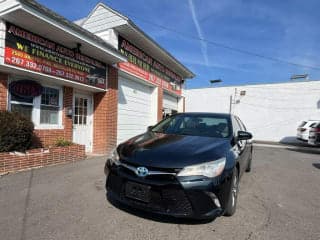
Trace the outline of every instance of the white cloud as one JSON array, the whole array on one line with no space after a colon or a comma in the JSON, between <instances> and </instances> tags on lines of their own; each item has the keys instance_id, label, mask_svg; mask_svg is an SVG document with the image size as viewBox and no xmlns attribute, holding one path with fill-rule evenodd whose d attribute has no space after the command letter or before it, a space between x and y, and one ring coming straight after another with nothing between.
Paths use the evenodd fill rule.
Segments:
<instances>
[{"instance_id":1,"label":"white cloud","mask_svg":"<svg viewBox=\"0 0 320 240\"><path fill-rule=\"evenodd\" d=\"M195 9L193 2L193 0L189 0L189 6L192 16L193 21L195 25L198 35L199 38L201 39L205 39L197 17ZM209 66L209 63L207 49L207 43L201 40L200 41L202 54L206 65Z\"/></svg>"}]
</instances>

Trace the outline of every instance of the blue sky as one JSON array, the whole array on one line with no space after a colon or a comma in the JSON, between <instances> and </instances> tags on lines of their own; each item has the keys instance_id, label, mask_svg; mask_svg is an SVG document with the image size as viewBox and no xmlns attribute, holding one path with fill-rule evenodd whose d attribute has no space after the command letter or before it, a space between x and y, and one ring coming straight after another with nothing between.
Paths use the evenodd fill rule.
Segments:
<instances>
[{"instance_id":1,"label":"blue sky","mask_svg":"<svg viewBox=\"0 0 320 240\"><path fill-rule=\"evenodd\" d=\"M288 81L291 75L308 73L311 80L320 80L320 31L319 25L320 21L320 1L316 0L267 0L141 0L106 0L102 2L132 19L136 24L197 75L186 84L188 88L208 87L210 79L223 79L219 86L228 85L237 85L251 83L279 82ZM45 0L38 1L71 21L86 17L99 1L89 0L57 0L53 1ZM290 65L236 52L195 39L200 38L219 43L235 48L286 61L319 68L318 70ZM168 29L172 29L194 38L186 37ZM165 29L149 23L167 27Z\"/></svg>"}]
</instances>

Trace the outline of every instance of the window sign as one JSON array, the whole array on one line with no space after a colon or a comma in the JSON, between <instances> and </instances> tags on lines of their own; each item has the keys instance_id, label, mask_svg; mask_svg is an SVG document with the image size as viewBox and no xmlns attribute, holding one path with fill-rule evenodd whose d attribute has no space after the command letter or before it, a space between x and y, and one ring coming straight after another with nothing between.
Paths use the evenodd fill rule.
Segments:
<instances>
[{"instance_id":1,"label":"window sign","mask_svg":"<svg viewBox=\"0 0 320 240\"><path fill-rule=\"evenodd\" d=\"M46 127L50 128L60 126L62 122L61 115L62 103L61 96L62 92L60 88L44 87L36 82L27 80L28 82L32 82L35 86L39 85L41 88L40 95L36 94L26 95L27 91L23 92L25 96L18 91L21 94L16 94L15 89L21 89L12 87L13 90L10 90L10 107L11 111L18 112L25 116L29 119L32 120L36 127ZM21 82L25 83L26 80L11 82L10 86L19 86L20 81ZM34 88L29 88L37 92Z\"/></svg>"},{"instance_id":2,"label":"window sign","mask_svg":"<svg viewBox=\"0 0 320 240\"><path fill-rule=\"evenodd\" d=\"M38 83L34 81L30 80L20 80L18 81L17 81L10 83L9 88L10 93L15 96L17 97L26 98L32 98L41 95L42 91L42 86Z\"/></svg>"}]
</instances>

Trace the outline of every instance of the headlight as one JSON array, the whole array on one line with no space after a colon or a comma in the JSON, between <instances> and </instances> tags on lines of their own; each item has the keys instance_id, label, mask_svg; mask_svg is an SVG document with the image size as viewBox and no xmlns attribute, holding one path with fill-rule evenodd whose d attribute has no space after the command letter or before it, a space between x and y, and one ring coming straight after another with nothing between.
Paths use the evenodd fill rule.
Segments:
<instances>
[{"instance_id":1,"label":"headlight","mask_svg":"<svg viewBox=\"0 0 320 240\"><path fill-rule=\"evenodd\" d=\"M226 159L225 157L214 161L208 162L201 164L194 165L183 168L178 174L178 176L205 176L211 178L218 176L222 173L225 167Z\"/></svg>"},{"instance_id":2,"label":"headlight","mask_svg":"<svg viewBox=\"0 0 320 240\"><path fill-rule=\"evenodd\" d=\"M119 155L117 151L117 148L115 148L112 152L109 158L108 159L108 160L110 164L111 167L113 164L118 165L120 165L120 160Z\"/></svg>"}]
</instances>

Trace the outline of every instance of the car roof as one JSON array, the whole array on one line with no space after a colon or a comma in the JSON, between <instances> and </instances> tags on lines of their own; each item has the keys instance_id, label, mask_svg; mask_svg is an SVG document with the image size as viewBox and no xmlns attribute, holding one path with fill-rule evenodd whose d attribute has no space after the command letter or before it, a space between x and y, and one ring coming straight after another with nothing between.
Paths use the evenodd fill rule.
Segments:
<instances>
[{"instance_id":1,"label":"car roof","mask_svg":"<svg viewBox=\"0 0 320 240\"><path fill-rule=\"evenodd\" d=\"M221 113L205 112L185 112L183 113L179 113L175 114L178 115L195 116L204 116L221 117L227 117L229 118L234 115L227 113Z\"/></svg>"}]
</instances>

